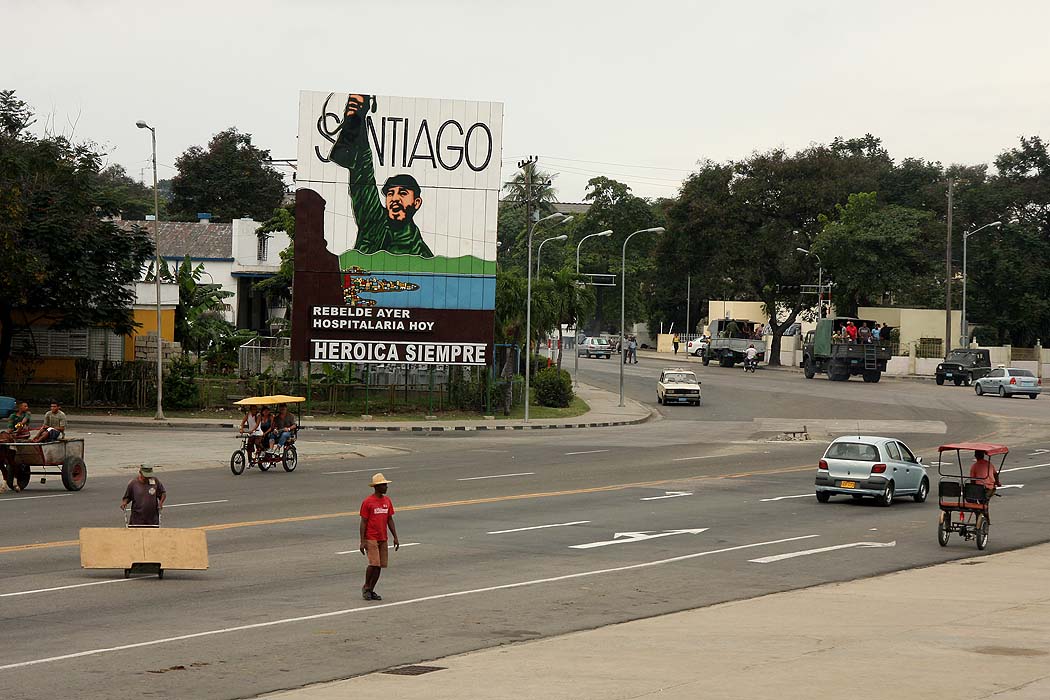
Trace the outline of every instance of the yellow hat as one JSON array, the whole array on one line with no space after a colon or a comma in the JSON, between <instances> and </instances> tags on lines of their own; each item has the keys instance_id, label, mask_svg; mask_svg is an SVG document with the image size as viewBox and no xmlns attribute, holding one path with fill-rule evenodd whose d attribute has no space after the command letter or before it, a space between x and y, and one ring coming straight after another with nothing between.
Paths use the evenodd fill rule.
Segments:
<instances>
[{"instance_id":1,"label":"yellow hat","mask_svg":"<svg viewBox=\"0 0 1050 700\"><path fill-rule=\"evenodd\" d=\"M387 484L391 482L385 478L381 472L373 475L372 480L371 478L370 486L375 486L381 484Z\"/></svg>"}]
</instances>

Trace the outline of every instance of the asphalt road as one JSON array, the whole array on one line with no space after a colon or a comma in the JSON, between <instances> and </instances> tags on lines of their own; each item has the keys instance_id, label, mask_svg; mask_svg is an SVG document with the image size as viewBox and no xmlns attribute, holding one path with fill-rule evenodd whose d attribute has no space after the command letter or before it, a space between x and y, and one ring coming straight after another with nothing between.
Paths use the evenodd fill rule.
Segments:
<instances>
[{"instance_id":1,"label":"asphalt road","mask_svg":"<svg viewBox=\"0 0 1050 700\"><path fill-rule=\"evenodd\" d=\"M1003 439L1013 448L1002 481L1011 486L994 505L990 552L1046 541L1050 508L1050 400L977 398L967 389L901 381L835 383L767 369L748 376L740 370L696 366L705 387L703 407L659 407L659 420L624 428L497 434L324 435L323 439L397 447L402 451L363 461L310 456L311 435L302 438L298 471L233 475L225 468L173 471L162 476L170 494L165 527L208 527L211 566L207 572L169 572L165 578L122 579L119 572L81 571L75 542L80 526L121 526L117 503L124 487L122 477L92 478L84 492L69 495L50 481L21 495L0 495L0 692L2 698L100 698L120 695L191 698L240 698L466 651L826 582L855 578L975 555L975 545L954 540L943 550L936 542L937 505L901 499L890 508L838 498L822 506L812 496L813 471L826 440L848 421L866 428L890 428L930 463L942 441L968 438ZM378 585L382 604L359 600L364 561L357 551L357 509L373 470L389 476L402 546ZM663 361L645 359L625 369L627 395L654 404L655 377ZM619 368L615 361L581 360L583 381L616 390ZM192 431L151 432L149 440L184 442L187 455L196 454ZM809 442L769 441L800 422L816 438ZM858 600L858 616L878 615ZM822 550L758 563L752 560ZM122 429L131 443L136 429Z\"/></svg>"}]
</instances>

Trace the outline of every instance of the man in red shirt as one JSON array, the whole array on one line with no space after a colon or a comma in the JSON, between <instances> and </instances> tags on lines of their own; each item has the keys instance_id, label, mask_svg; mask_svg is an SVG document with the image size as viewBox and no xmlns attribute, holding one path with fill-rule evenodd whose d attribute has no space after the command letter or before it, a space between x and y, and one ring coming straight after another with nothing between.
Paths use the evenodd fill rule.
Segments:
<instances>
[{"instance_id":1,"label":"man in red shirt","mask_svg":"<svg viewBox=\"0 0 1050 700\"><path fill-rule=\"evenodd\" d=\"M368 561L362 593L363 600L383 600L373 591L382 571L388 564L388 553L387 530L392 534L395 552L399 549L399 542L393 518L394 510L391 499L386 494L389 482L381 473L376 473L372 478L370 484L374 489L374 493L362 501L360 512L361 517L360 530L360 550L363 555L367 553Z\"/></svg>"},{"instance_id":2,"label":"man in red shirt","mask_svg":"<svg viewBox=\"0 0 1050 700\"><path fill-rule=\"evenodd\" d=\"M989 500L995 492L996 488L1000 483L994 465L988 460L985 452L977 449L974 454L975 460L970 469L970 479L975 482L983 484L986 490L986 496Z\"/></svg>"}]
</instances>

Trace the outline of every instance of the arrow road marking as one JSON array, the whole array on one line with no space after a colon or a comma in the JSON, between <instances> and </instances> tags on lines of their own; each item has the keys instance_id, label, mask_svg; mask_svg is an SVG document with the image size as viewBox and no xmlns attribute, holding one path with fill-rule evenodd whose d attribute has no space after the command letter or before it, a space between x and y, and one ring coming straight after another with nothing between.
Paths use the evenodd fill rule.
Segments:
<instances>
[{"instance_id":1,"label":"arrow road marking","mask_svg":"<svg viewBox=\"0 0 1050 700\"><path fill-rule=\"evenodd\" d=\"M696 528L694 529L684 529L670 530L659 532L650 531L632 532L616 532L613 540L594 542L576 545L571 545L570 548L585 549L621 544L637 542L674 535L687 534L700 534L709 528Z\"/></svg>"},{"instance_id":2,"label":"arrow road marking","mask_svg":"<svg viewBox=\"0 0 1050 700\"><path fill-rule=\"evenodd\" d=\"M589 523L591 521L575 521L565 523L551 524L535 526L487 532L486 534L501 534L518 532L541 529L566 526L570 526Z\"/></svg>"},{"instance_id":3,"label":"arrow road marking","mask_svg":"<svg viewBox=\"0 0 1050 700\"><path fill-rule=\"evenodd\" d=\"M1037 450L1029 454L1029 456L1035 456L1043 454L1050 453L1050 449L1037 449Z\"/></svg>"},{"instance_id":4,"label":"arrow road marking","mask_svg":"<svg viewBox=\"0 0 1050 700\"><path fill-rule=\"evenodd\" d=\"M852 548L880 548L895 547L896 541L886 542L887 543L871 542L858 542L787 553L749 560L754 563L772 563L788 559L831 551Z\"/></svg>"},{"instance_id":5,"label":"arrow road marking","mask_svg":"<svg viewBox=\"0 0 1050 700\"><path fill-rule=\"evenodd\" d=\"M768 498L760 499L760 502L770 502L783 500L787 499L791 499L808 497L812 497L815 495L812 493L808 493L806 494L784 496Z\"/></svg>"},{"instance_id":6,"label":"arrow road marking","mask_svg":"<svg viewBox=\"0 0 1050 700\"><path fill-rule=\"evenodd\" d=\"M648 501L665 499L689 496L693 495L693 492L683 491L666 491L665 495L641 498L640 501Z\"/></svg>"},{"instance_id":7,"label":"arrow road marking","mask_svg":"<svg viewBox=\"0 0 1050 700\"><path fill-rule=\"evenodd\" d=\"M1050 463L1045 464L1041 464L1010 468L1001 470L1001 473L1011 472L1031 469L1045 467L1050 467Z\"/></svg>"}]
</instances>

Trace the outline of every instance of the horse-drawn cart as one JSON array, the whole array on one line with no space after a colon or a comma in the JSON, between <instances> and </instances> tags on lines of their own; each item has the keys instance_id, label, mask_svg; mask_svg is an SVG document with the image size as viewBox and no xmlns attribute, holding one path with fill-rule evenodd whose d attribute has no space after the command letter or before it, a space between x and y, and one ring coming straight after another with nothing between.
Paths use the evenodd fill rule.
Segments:
<instances>
[{"instance_id":1,"label":"horse-drawn cart","mask_svg":"<svg viewBox=\"0 0 1050 700\"><path fill-rule=\"evenodd\" d=\"M33 476L41 476L41 483L45 482L47 477L60 477L65 488L71 491L80 491L87 481L87 469L84 459L84 441L81 437L40 443L24 441L8 442L0 444L0 449L5 453L0 461L4 466L4 478L9 488L17 485L19 489L25 489Z\"/></svg>"}]
</instances>

